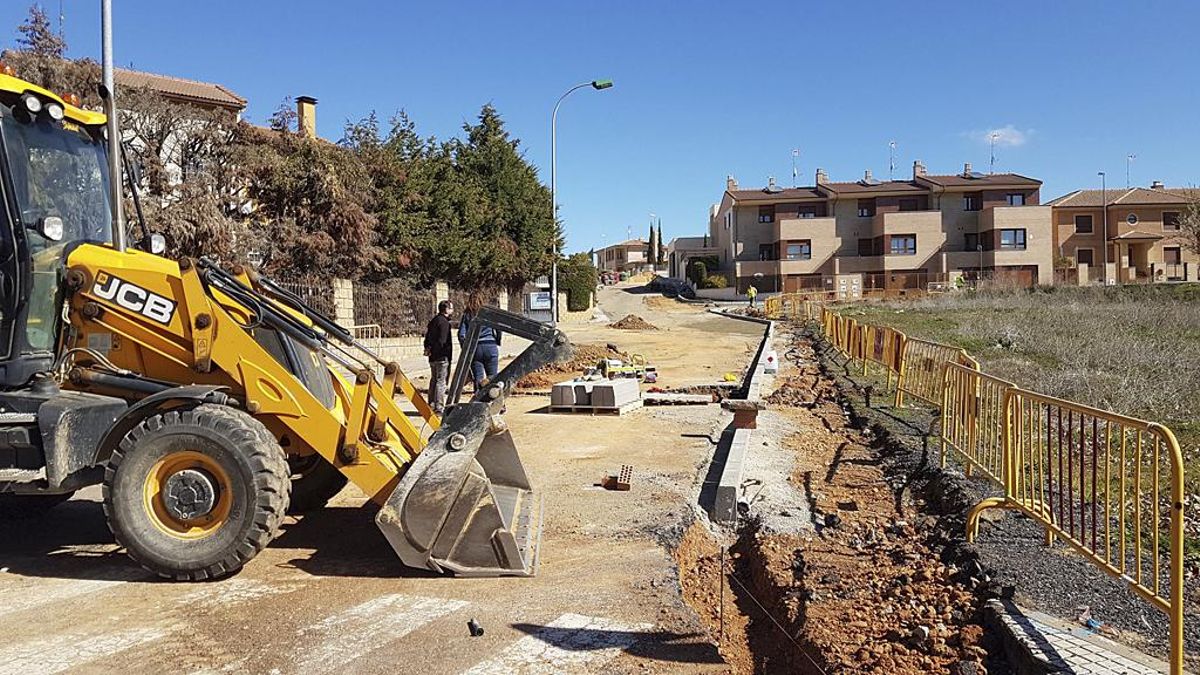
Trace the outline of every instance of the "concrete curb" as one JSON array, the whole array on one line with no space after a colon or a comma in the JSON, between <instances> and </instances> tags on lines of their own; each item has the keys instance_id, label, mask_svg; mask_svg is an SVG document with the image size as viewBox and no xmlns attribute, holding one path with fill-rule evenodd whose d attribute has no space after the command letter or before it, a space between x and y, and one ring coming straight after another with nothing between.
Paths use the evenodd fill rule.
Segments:
<instances>
[{"instance_id":1,"label":"concrete curb","mask_svg":"<svg viewBox=\"0 0 1200 675\"><path fill-rule=\"evenodd\" d=\"M747 374L740 391L742 398L725 399L721 407L734 413L732 440L721 473L711 513L713 520L720 523L730 523L736 519L738 495L743 480L742 476L758 411L766 408L761 399L762 384L765 377L765 355L770 349L774 333L775 323L769 320L733 314L711 309L711 313L765 325L762 340L747 370Z\"/></svg>"},{"instance_id":2,"label":"concrete curb","mask_svg":"<svg viewBox=\"0 0 1200 675\"><path fill-rule=\"evenodd\" d=\"M737 513L738 494L741 487L743 469L749 448L752 433L750 429L734 429L729 450L716 492L711 515L714 520L721 523L729 523L735 520Z\"/></svg>"}]
</instances>

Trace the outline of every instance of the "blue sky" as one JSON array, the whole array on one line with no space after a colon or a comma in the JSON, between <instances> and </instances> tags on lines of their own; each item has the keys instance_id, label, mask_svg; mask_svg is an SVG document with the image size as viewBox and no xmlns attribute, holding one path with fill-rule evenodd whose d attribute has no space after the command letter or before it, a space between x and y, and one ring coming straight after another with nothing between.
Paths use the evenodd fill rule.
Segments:
<instances>
[{"instance_id":1,"label":"blue sky","mask_svg":"<svg viewBox=\"0 0 1200 675\"><path fill-rule=\"evenodd\" d=\"M451 136L487 102L494 103L549 183L549 111L560 93L578 82L607 76L617 84L608 91L581 90L564 103L559 119L559 198L570 249L581 250L645 233L650 212L660 216L667 237L702 233L709 204L719 199L728 173L745 186L764 185L769 174L790 185L792 148L798 148L802 185L821 166L836 180L855 180L869 167L878 178L888 176L888 141L897 142L897 177L907 176L916 157L936 173L958 172L966 161L985 171L989 161L988 130L1001 129L996 168L1044 179L1043 199L1097 183L1096 171L1107 170L1110 185L1125 186L1126 156L1133 153L1133 184L1200 185L1200 89L1195 86L1200 60L1194 29L1200 22L1200 3L1190 2L781 2L763 3L699 2L383 2L310 0L177 2L114 0L117 62L134 68L223 83L250 101L247 117L260 123L289 95L317 96L319 134L337 140L345 120L406 108L424 135ZM98 0L63 0L70 54L98 58ZM0 47L10 46L29 3L6 0L0 8ZM57 15L58 0L47 1L47 10Z\"/></svg>"}]
</instances>

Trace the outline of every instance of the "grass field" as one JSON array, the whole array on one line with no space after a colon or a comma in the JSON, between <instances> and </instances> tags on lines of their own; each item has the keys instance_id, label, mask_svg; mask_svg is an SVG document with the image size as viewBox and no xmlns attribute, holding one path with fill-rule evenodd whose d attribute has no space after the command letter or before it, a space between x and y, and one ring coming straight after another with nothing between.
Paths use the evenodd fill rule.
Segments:
<instances>
[{"instance_id":1,"label":"grass field","mask_svg":"<svg viewBox=\"0 0 1200 675\"><path fill-rule=\"evenodd\" d=\"M1200 504L1200 363L1200 284L1131 286L1107 288L1071 288L930 295L921 299L844 307L842 313L855 318L900 329L908 335L963 347L979 360L984 371L1034 391L1165 424L1175 432L1183 448L1187 491Z\"/></svg>"}]
</instances>

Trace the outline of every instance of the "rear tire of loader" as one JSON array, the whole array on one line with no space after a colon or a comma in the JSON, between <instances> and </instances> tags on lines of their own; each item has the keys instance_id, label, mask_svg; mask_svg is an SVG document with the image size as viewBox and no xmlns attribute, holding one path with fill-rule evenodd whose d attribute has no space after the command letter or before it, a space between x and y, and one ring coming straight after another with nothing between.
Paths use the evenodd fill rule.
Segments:
<instances>
[{"instance_id":1,"label":"rear tire of loader","mask_svg":"<svg viewBox=\"0 0 1200 675\"><path fill-rule=\"evenodd\" d=\"M288 514L301 514L322 508L346 486L349 479L335 467L319 455L314 454L306 457L298 457L290 462L292 467L291 496Z\"/></svg>"},{"instance_id":2,"label":"rear tire of loader","mask_svg":"<svg viewBox=\"0 0 1200 675\"><path fill-rule=\"evenodd\" d=\"M143 567L161 576L179 580L199 580L222 577L238 570L276 537L290 498L290 474L283 449L262 423L242 411L220 405L203 404L191 409L171 410L148 417L126 434L108 462L103 485L104 511L117 542Z\"/></svg>"}]
</instances>

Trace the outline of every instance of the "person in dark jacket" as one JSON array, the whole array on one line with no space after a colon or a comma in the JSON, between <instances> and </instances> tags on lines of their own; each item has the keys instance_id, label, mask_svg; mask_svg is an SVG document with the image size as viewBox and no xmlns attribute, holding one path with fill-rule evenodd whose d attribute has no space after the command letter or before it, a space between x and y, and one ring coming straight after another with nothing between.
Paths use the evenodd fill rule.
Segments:
<instances>
[{"instance_id":1,"label":"person in dark jacket","mask_svg":"<svg viewBox=\"0 0 1200 675\"><path fill-rule=\"evenodd\" d=\"M452 302L445 300L438 303L438 313L428 324L424 339L424 352L430 364L429 403L435 412L440 416L444 411L453 347L452 335L453 331L450 319L454 308Z\"/></svg>"},{"instance_id":2,"label":"person in dark jacket","mask_svg":"<svg viewBox=\"0 0 1200 675\"><path fill-rule=\"evenodd\" d=\"M477 392L498 373L499 348L501 343L501 333L490 326L481 326L478 342L471 362L472 378ZM478 309L468 309L464 314L458 329L458 338L460 346L464 346Z\"/></svg>"}]
</instances>

